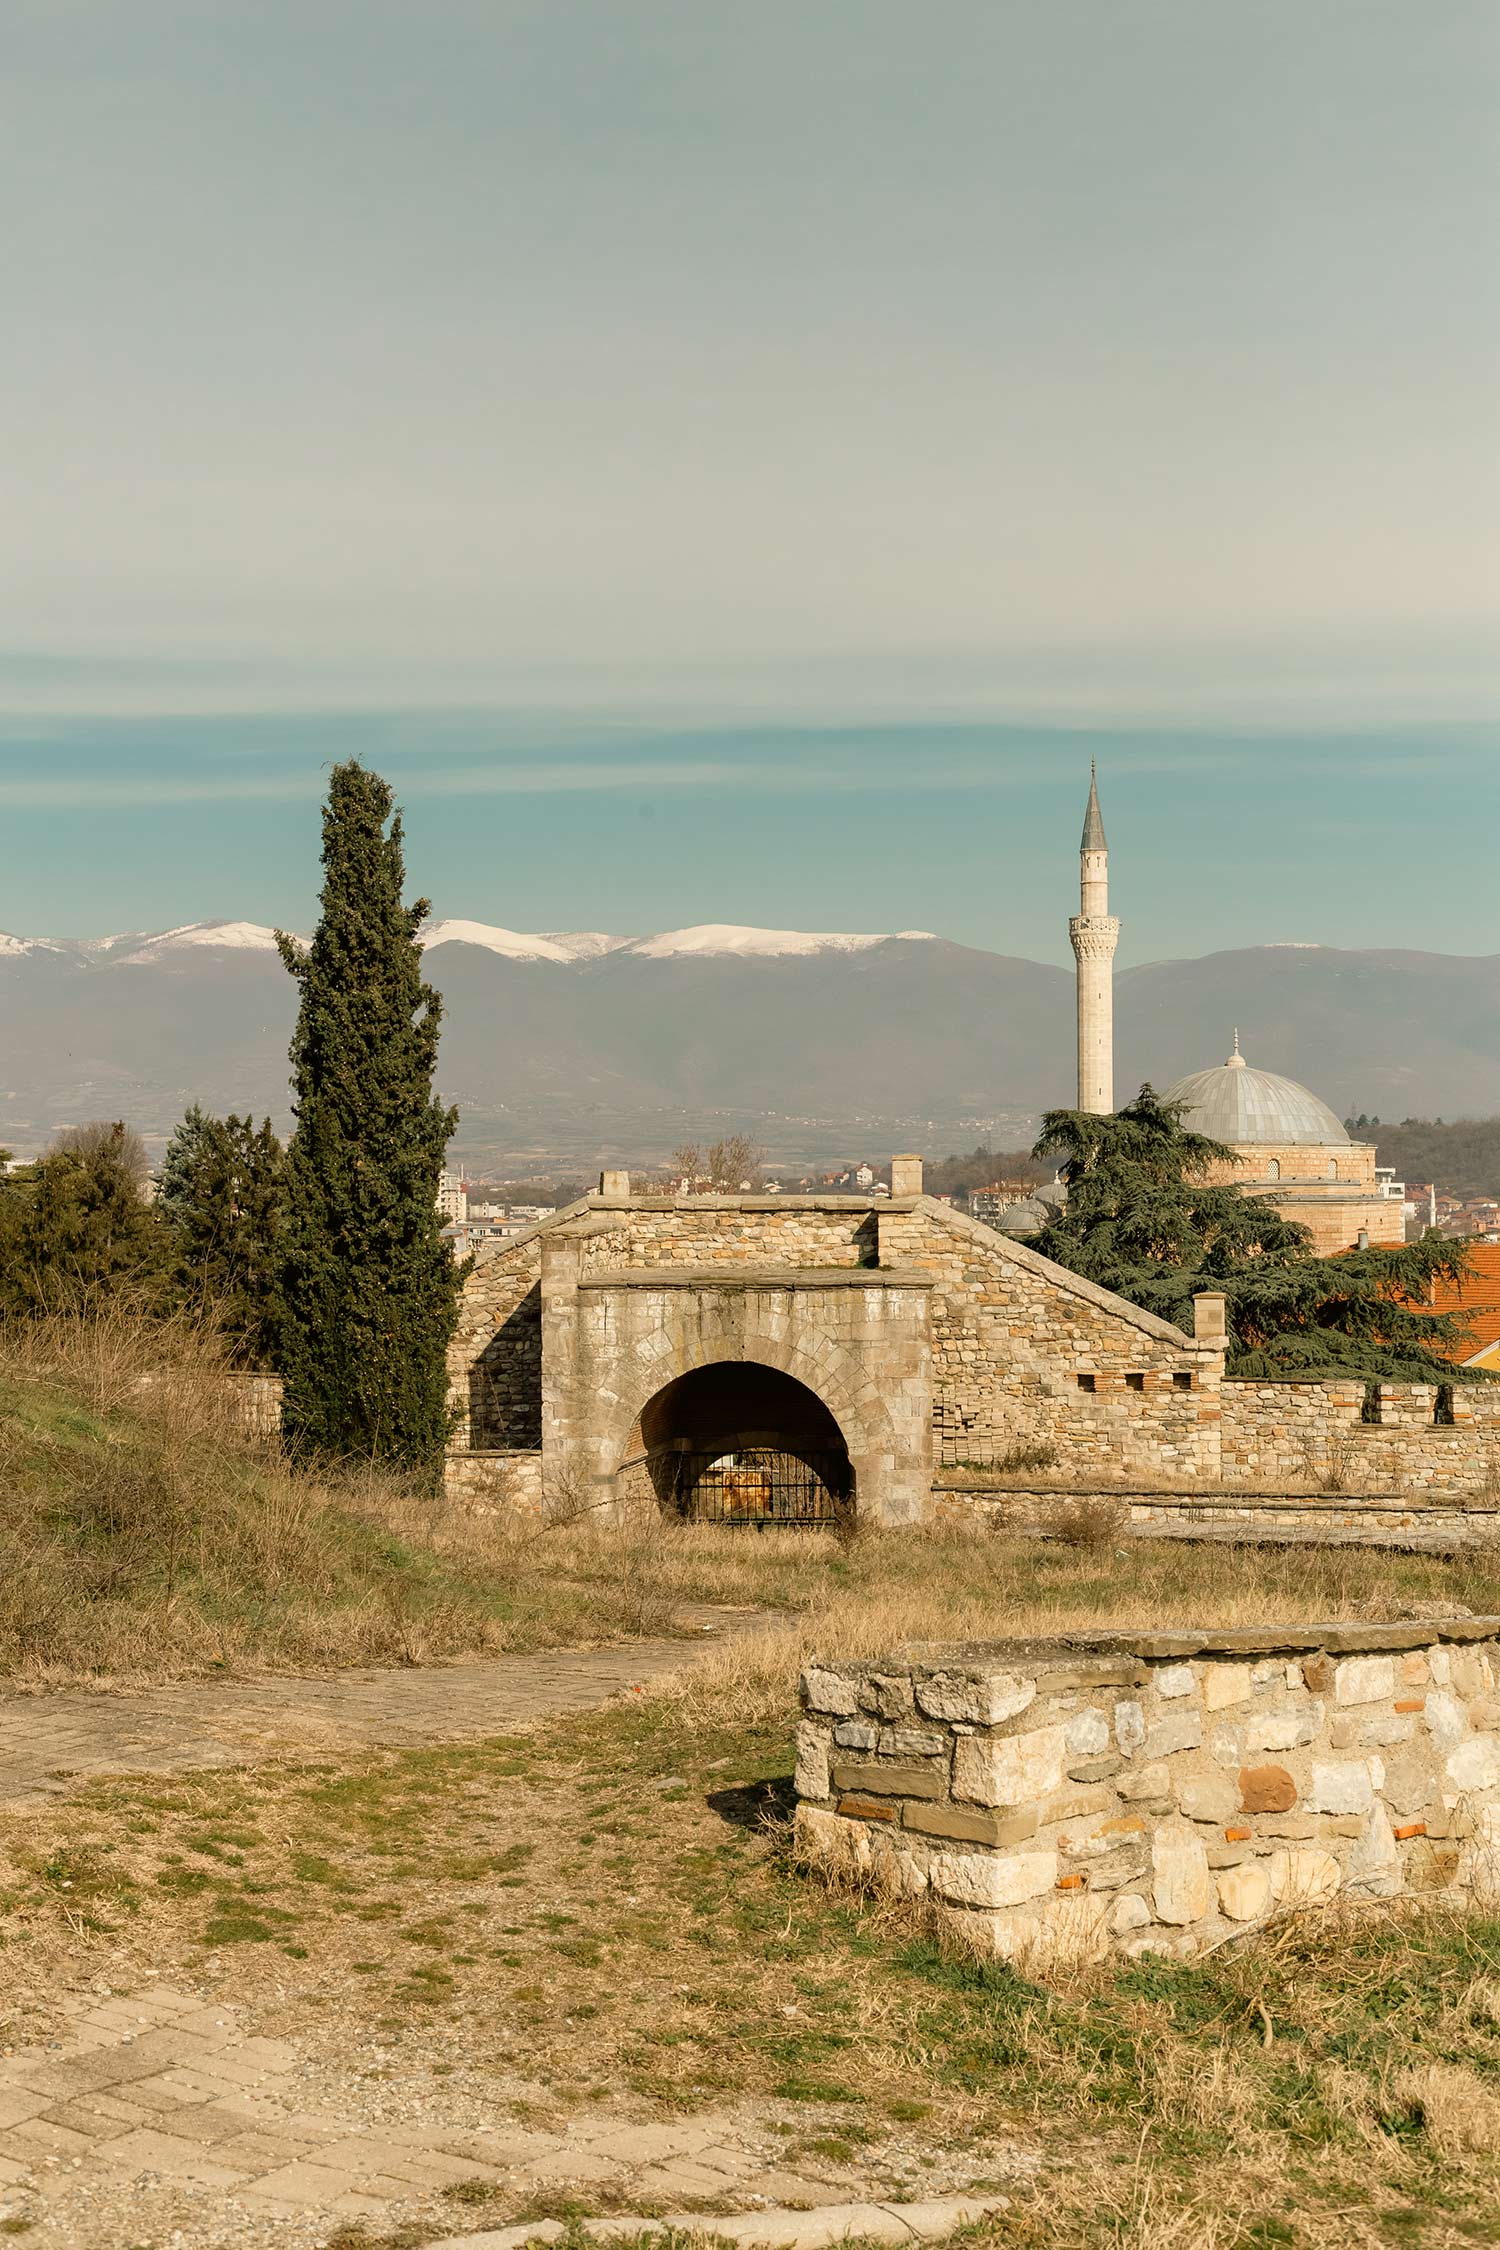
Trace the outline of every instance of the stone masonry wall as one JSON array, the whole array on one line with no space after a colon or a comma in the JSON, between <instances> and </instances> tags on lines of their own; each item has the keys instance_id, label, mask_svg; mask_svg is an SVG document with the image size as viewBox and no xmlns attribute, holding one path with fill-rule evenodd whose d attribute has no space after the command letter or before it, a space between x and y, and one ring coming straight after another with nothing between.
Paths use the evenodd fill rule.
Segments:
<instances>
[{"instance_id":1,"label":"stone masonry wall","mask_svg":"<svg viewBox=\"0 0 1500 2250\"><path fill-rule=\"evenodd\" d=\"M1221 1354L1041 1258L988 1228L925 1199L879 1213L881 1261L932 1273L934 1451L939 1464L1044 1466L1060 1483L1133 1483L1147 1476L1167 1482L1217 1475Z\"/></svg>"},{"instance_id":2,"label":"stone masonry wall","mask_svg":"<svg viewBox=\"0 0 1500 2250\"><path fill-rule=\"evenodd\" d=\"M823 1871L931 1904L969 1944L1017 1960L1121 1950L1181 1955L1287 1909L1348 1897L1436 1891L1500 1904L1500 1618L1403 1625L1073 1636L1055 1641L914 1647L873 1662L813 1661L803 1675L796 1779L798 1848Z\"/></svg>"},{"instance_id":3,"label":"stone masonry wall","mask_svg":"<svg viewBox=\"0 0 1500 2250\"><path fill-rule=\"evenodd\" d=\"M1437 1423L1438 1391L1434 1384L1390 1384L1377 1386L1378 1421L1365 1421L1366 1385L1359 1379L1286 1383L1227 1379L1222 1386L1221 1454L1223 1482L1315 1481L1332 1488L1495 1493L1500 1486L1500 1383L1455 1382L1448 1403L1452 1424Z\"/></svg>"}]
</instances>

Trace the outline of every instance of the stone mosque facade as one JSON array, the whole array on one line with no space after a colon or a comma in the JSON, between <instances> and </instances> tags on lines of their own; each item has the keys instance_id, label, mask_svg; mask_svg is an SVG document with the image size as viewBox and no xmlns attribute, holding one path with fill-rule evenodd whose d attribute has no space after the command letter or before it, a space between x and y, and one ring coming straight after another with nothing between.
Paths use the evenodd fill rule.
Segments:
<instances>
[{"instance_id":1,"label":"stone mosque facade","mask_svg":"<svg viewBox=\"0 0 1500 2250\"><path fill-rule=\"evenodd\" d=\"M992 1519L1086 1493L1116 1493L1134 1517L1238 1527L1259 1516L1269 1536L1299 1536L1313 1493L1338 1487L1337 1518L1353 1538L1467 1509L1500 1473L1500 1385L1391 1385L1241 1382L1225 1377L1225 1300L1210 1292L1196 1298L1192 1330L1179 1329L924 1193L920 1157L895 1157L889 1195L688 1195L641 1191L624 1172L604 1172L598 1190L478 1259L467 1279L448 1367L456 1433L448 1461L449 1490L470 1504L601 1523L645 1509L717 1524L920 1523L953 1511ZM1301 1217L1315 1210L1331 1247L1350 1239L1373 1185L1373 1150L1355 1148L1325 1106L1293 1083L1252 1069L1236 1052L1225 1065L1181 1082L1192 1120L1252 1160L1237 1171ZM1118 924L1109 914L1107 844L1092 784L1081 852L1081 910L1072 927L1078 978L1080 1104L1110 1109L1110 974Z\"/></svg>"}]
</instances>

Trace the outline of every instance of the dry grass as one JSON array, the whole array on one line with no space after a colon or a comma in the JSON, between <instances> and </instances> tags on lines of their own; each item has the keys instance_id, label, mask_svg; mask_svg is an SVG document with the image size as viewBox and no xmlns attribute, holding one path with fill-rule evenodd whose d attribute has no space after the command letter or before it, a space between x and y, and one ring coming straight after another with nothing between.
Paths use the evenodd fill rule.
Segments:
<instances>
[{"instance_id":1,"label":"dry grass","mask_svg":"<svg viewBox=\"0 0 1500 2250\"><path fill-rule=\"evenodd\" d=\"M435 1662L467 1655L667 1634L687 1603L774 1609L786 1625L725 1661L754 1670L767 1696L779 1696L808 1646L871 1653L904 1640L1039 1635L1081 1626L1197 1625L1500 1610L1500 1546L1450 1561L1353 1549L1248 1549L1114 1538L1114 1511L1079 1508L1066 1544L951 1525L835 1540L817 1534L685 1527L648 1515L617 1531L587 1517L549 1527L438 1502L373 1469L336 1477L300 1474L244 1430L211 1336L124 1320L14 1324L0 1338L0 1676L32 1686L147 1680L216 1672Z\"/></svg>"}]
</instances>

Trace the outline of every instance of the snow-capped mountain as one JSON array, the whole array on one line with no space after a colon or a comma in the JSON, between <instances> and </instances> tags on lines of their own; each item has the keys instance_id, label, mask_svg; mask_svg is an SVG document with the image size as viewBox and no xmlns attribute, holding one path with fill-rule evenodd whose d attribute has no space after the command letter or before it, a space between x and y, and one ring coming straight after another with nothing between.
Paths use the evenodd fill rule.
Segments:
<instances>
[{"instance_id":1,"label":"snow-capped mountain","mask_svg":"<svg viewBox=\"0 0 1500 2250\"><path fill-rule=\"evenodd\" d=\"M473 919L438 918L425 928L429 975L445 1002L438 1082L461 1112L460 1155L506 1148L580 1163L614 1148L627 1157L744 1125L770 1146L827 1152L1022 1144L1038 1111L1070 1099L1075 1065L1071 969L1003 956L921 933L803 932L708 924L631 937L592 932L521 933ZM121 1116L156 1140L192 1103L286 1120L287 1050L297 998L265 924L223 917L91 940L0 936L0 1143L29 1152L67 1122ZM1235 1024L1253 1060L1309 1085L1341 1113L1491 1115L1500 1112L1500 962L1392 950L1359 952L1284 943L1122 968L1116 979L1116 1088L1165 1083L1224 1054Z\"/></svg>"}]
</instances>

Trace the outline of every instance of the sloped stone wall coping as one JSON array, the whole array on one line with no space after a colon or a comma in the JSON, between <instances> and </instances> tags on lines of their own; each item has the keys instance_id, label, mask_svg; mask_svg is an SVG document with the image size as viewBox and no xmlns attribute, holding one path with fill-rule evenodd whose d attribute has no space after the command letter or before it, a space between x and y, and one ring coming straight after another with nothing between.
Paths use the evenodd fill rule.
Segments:
<instances>
[{"instance_id":1,"label":"sloped stone wall coping","mask_svg":"<svg viewBox=\"0 0 1500 2250\"><path fill-rule=\"evenodd\" d=\"M1229 1507L1238 1511L1295 1509L1345 1514L1382 1510L1418 1514L1426 1510L1450 1513L1458 1502L1466 1515L1500 1515L1500 1501L1479 1501L1461 1488L1359 1489L1338 1493L1314 1492L1229 1485L1183 1487L1084 1482L1049 1484L1019 1474L1010 1480L978 1474L956 1478L946 1471L933 1479L933 1494L980 1501L991 1499L1048 1504L1060 1501L1098 1499L1126 1505L1137 1503L1168 1509Z\"/></svg>"},{"instance_id":2,"label":"sloped stone wall coping","mask_svg":"<svg viewBox=\"0 0 1500 2250\"><path fill-rule=\"evenodd\" d=\"M585 1201L590 1209L659 1212L678 1210L696 1212L720 1210L733 1212L824 1211L845 1214L855 1211L894 1211L910 1213L925 1199L911 1196L870 1196L867 1192L848 1195L746 1194L650 1195L632 1194L626 1198L594 1192Z\"/></svg>"},{"instance_id":3,"label":"sloped stone wall coping","mask_svg":"<svg viewBox=\"0 0 1500 2250\"><path fill-rule=\"evenodd\" d=\"M985 1642L905 1644L881 1658L865 1662L810 1656L809 1668L829 1668L851 1679L876 1680L898 1669L939 1671L968 1678L986 1677L997 1669L1078 1657L1168 1659L1199 1655L1244 1656L1298 1655L1321 1651L1337 1654L1402 1651L1443 1642L1467 1643L1500 1638L1500 1616L1448 1618L1369 1623L1361 1621L1207 1629L1178 1628L1141 1632L1106 1630L1029 1639L1000 1639Z\"/></svg>"},{"instance_id":4,"label":"sloped stone wall coping","mask_svg":"<svg viewBox=\"0 0 1500 2250\"><path fill-rule=\"evenodd\" d=\"M754 1291L768 1289L903 1289L929 1291L934 1287L934 1276L908 1268L855 1266L793 1267L729 1265L717 1265L606 1269L579 1277L579 1291L620 1288L670 1290Z\"/></svg>"}]
</instances>

